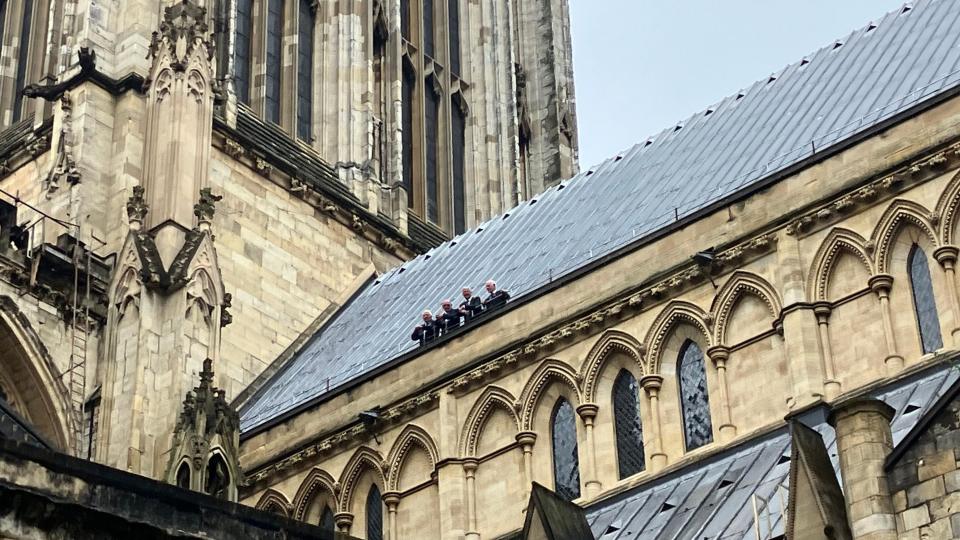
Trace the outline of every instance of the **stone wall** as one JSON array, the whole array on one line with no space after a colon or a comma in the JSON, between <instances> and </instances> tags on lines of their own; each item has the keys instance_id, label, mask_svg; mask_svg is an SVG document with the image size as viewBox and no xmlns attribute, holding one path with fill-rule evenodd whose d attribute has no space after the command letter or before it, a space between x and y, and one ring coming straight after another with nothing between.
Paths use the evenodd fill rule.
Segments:
<instances>
[{"instance_id":1,"label":"stone wall","mask_svg":"<svg viewBox=\"0 0 960 540\"><path fill-rule=\"evenodd\" d=\"M254 483L244 499L249 504L263 503L265 494L288 501L293 515L313 498L311 487L325 477L334 509L361 522L352 498L374 481L384 493L396 490L392 528L422 517L411 502L424 487L399 488L389 480L406 469L402 451L415 429L424 448L437 448L431 484L441 493L440 538L490 538L520 528L526 487L533 480L553 487L549 415L560 395L578 407L577 436L582 504L593 503L677 469L781 423L785 415L820 400L830 401L904 371L939 361L938 353L958 347L957 288L949 254L957 225L950 210L960 202L958 163L940 161L957 147L960 102L953 99L747 198L706 215L659 241L645 245L545 295L513 304L508 311L428 350L263 431L248 434L242 444L242 462ZM680 346L689 338L704 350L714 442L692 451L685 450L677 388L676 364ZM623 479L618 475L610 399L612 381L623 368L641 382L640 409L644 432L646 471ZM940 352L922 353L906 264L906 252L915 243L926 253L944 346ZM719 266L709 281L690 260L693 252L716 245ZM380 405L387 420L371 434L357 423L357 413ZM360 532L343 519L344 530Z\"/></svg>"},{"instance_id":2,"label":"stone wall","mask_svg":"<svg viewBox=\"0 0 960 540\"><path fill-rule=\"evenodd\" d=\"M910 446L887 472L900 539L911 540L942 538L954 538L960 535L960 399L955 398L935 416L918 438L910 442Z\"/></svg>"}]
</instances>

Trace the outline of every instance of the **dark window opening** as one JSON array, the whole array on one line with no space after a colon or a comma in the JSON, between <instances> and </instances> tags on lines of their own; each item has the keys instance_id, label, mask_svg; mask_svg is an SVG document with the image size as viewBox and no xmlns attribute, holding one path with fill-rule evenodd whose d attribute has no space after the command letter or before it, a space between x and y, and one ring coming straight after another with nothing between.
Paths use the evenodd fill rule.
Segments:
<instances>
[{"instance_id":1,"label":"dark window opening","mask_svg":"<svg viewBox=\"0 0 960 540\"><path fill-rule=\"evenodd\" d=\"M440 97L428 80L426 95L425 114L426 136L426 191L427 199L426 216L429 222L439 223L439 203L438 192L439 170L439 131Z\"/></svg>"},{"instance_id":2,"label":"dark window opening","mask_svg":"<svg viewBox=\"0 0 960 540\"><path fill-rule=\"evenodd\" d=\"M183 489L191 489L191 484L190 479L191 473L189 467L187 463L181 463L177 471L176 478L176 485Z\"/></svg>"},{"instance_id":3,"label":"dark window opening","mask_svg":"<svg viewBox=\"0 0 960 540\"><path fill-rule=\"evenodd\" d=\"M228 64L228 55L229 9L229 0L217 0L214 7L214 16L213 21L214 39L216 50L217 72L217 78L222 79L227 72Z\"/></svg>"},{"instance_id":4,"label":"dark window opening","mask_svg":"<svg viewBox=\"0 0 960 540\"><path fill-rule=\"evenodd\" d=\"M613 407L615 423L615 430L619 477L622 479L641 472L645 469L645 458L643 444L643 436L639 405L639 386L635 377L629 371L621 370L614 383L613 390Z\"/></svg>"},{"instance_id":5,"label":"dark window opening","mask_svg":"<svg viewBox=\"0 0 960 540\"><path fill-rule=\"evenodd\" d=\"M433 0L423 0L422 6L423 16L423 46L424 54L431 58L435 58L435 39L434 16L434 5Z\"/></svg>"},{"instance_id":6,"label":"dark window opening","mask_svg":"<svg viewBox=\"0 0 960 540\"><path fill-rule=\"evenodd\" d=\"M27 71L29 62L30 36L31 28L33 17L33 0L24 0L23 15L21 30L18 49L18 55L15 84L15 93L13 111L13 121L16 122L20 120L22 116L22 110L23 98L22 91L26 84Z\"/></svg>"},{"instance_id":7,"label":"dark window opening","mask_svg":"<svg viewBox=\"0 0 960 540\"><path fill-rule=\"evenodd\" d=\"M387 101L386 50L388 35L385 30L375 32L373 47L374 103L375 110L374 129L374 154L378 175L381 182L387 183L386 160L386 148L385 125L387 117Z\"/></svg>"},{"instance_id":8,"label":"dark window opening","mask_svg":"<svg viewBox=\"0 0 960 540\"><path fill-rule=\"evenodd\" d=\"M400 5L401 33L402 37L409 41L411 39L410 22L410 0L401 0Z\"/></svg>"},{"instance_id":9,"label":"dark window opening","mask_svg":"<svg viewBox=\"0 0 960 540\"><path fill-rule=\"evenodd\" d=\"M282 60L281 55L283 35L283 0L269 0L267 18L266 68L266 86L265 109L267 120L279 124L281 111L280 100Z\"/></svg>"},{"instance_id":10,"label":"dark window opening","mask_svg":"<svg viewBox=\"0 0 960 540\"><path fill-rule=\"evenodd\" d=\"M448 16L450 57L450 69L454 75L460 76L461 70L460 24L459 0L449 0Z\"/></svg>"},{"instance_id":11,"label":"dark window opening","mask_svg":"<svg viewBox=\"0 0 960 540\"><path fill-rule=\"evenodd\" d=\"M466 114L453 98L451 103L452 117L452 167L454 230L455 234L459 234L465 231L466 227L465 204L465 138Z\"/></svg>"},{"instance_id":12,"label":"dark window opening","mask_svg":"<svg viewBox=\"0 0 960 540\"><path fill-rule=\"evenodd\" d=\"M366 501L366 518L367 532L366 536L367 540L383 540L383 507L381 494L379 489L375 484L371 488Z\"/></svg>"},{"instance_id":13,"label":"dark window opening","mask_svg":"<svg viewBox=\"0 0 960 540\"><path fill-rule=\"evenodd\" d=\"M331 533L335 533L335 519L334 514L330 507L326 506L324 509L319 525L322 530Z\"/></svg>"},{"instance_id":14,"label":"dark window opening","mask_svg":"<svg viewBox=\"0 0 960 540\"><path fill-rule=\"evenodd\" d=\"M310 0L300 0L298 16L298 60L297 83L297 135L300 139L310 142L312 125L312 80L314 29L314 17Z\"/></svg>"},{"instance_id":15,"label":"dark window opening","mask_svg":"<svg viewBox=\"0 0 960 540\"><path fill-rule=\"evenodd\" d=\"M90 460L94 459L96 452L96 441L98 432L99 416L99 412L101 400L98 391L97 395L88 400L84 405L84 430L83 435L86 454L86 458Z\"/></svg>"},{"instance_id":16,"label":"dark window opening","mask_svg":"<svg viewBox=\"0 0 960 540\"><path fill-rule=\"evenodd\" d=\"M578 449L574 407L565 399L561 398L556 404L551 421L551 428L555 492L563 499L570 501L580 496L580 483Z\"/></svg>"},{"instance_id":17,"label":"dark window opening","mask_svg":"<svg viewBox=\"0 0 960 540\"><path fill-rule=\"evenodd\" d=\"M710 412L707 384L703 353L697 344L688 340L681 348L678 365L679 392L684 429L684 434L686 450L690 451L712 442L712 422Z\"/></svg>"},{"instance_id":18,"label":"dark window opening","mask_svg":"<svg viewBox=\"0 0 960 540\"><path fill-rule=\"evenodd\" d=\"M937 311L927 257L923 250L915 243L911 248L908 258L908 268L915 310L923 353L931 353L943 347L940 325Z\"/></svg>"},{"instance_id":19,"label":"dark window opening","mask_svg":"<svg viewBox=\"0 0 960 540\"><path fill-rule=\"evenodd\" d=\"M229 496L230 474L226 463L220 454L215 454L209 461L207 465L207 472L204 487L204 491L210 495L222 499L227 500Z\"/></svg>"},{"instance_id":20,"label":"dark window opening","mask_svg":"<svg viewBox=\"0 0 960 540\"><path fill-rule=\"evenodd\" d=\"M252 0L237 0L236 27L236 33L234 47L234 85L238 101L245 104L249 104L250 90L251 55L252 17Z\"/></svg>"},{"instance_id":21,"label":"dark window opening","mask_svg":"<svg viewBox=\"0 0 960 540\"><path fill-rule=\"evenodd\" d=\"M414 207L413 170L414 151L413 146L414 136L413 129L414 95L416 79L413 69L405 62L403 69L402 94L402 172L402 181L407 193L408 207Z\"/></svg>"}]
</instances>

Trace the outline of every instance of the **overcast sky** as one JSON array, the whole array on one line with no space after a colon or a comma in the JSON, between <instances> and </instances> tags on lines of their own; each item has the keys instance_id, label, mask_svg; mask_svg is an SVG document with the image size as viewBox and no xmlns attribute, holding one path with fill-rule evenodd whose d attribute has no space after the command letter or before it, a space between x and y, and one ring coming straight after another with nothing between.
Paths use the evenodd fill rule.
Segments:
<instances>
[{"instance_id":1,"label":"overcast sky","mask_svg":"<svg viewBox=\"0 0 960 540\"><path fill-rule=\"evenodd\" d=\"M581 168L586 169L764 77L903 5L903 0L570 0Z\"/></svg>"}]
</instances>

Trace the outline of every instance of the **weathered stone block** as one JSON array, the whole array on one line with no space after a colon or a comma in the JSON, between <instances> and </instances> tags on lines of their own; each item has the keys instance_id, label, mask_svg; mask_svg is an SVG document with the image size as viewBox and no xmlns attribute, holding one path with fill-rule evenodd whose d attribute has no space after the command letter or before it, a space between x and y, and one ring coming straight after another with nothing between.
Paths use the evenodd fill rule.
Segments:
<instances>
[{"instance_id":1,"label":"weathered stone block","mask_svg":"<svg viewBox=\"0 0 960 540\"><path fill-rule=\"evenodd\" d=\"M934 477L943 475L957 468L953 450L948 450L927 455L918 461L918 465L917 472L919 481L922 482Z\"/></svg>"},{"instance_id":2,"label":"weathered stone block","mask_svg":"<svg viewBox=\"0 0 960 540\"><path fill-rule=\"evenodd\" d=\"M936 477L909 488L907 490L907 502L909 507L914 507L941 496L945 494L944 482L942 477Z\"/></svg>"},{"instance_id":3,"label":"weathered stone block","mask_svg":"<svg viewBox=\"0 0 960 540\"><path fill-rule=\"evenodd\" d=\"M931 517L926 505L922 505L917 507L906 510L901 514L903 529L906 530L916 529L931 522Z\"/></svg>"}]
</instances>

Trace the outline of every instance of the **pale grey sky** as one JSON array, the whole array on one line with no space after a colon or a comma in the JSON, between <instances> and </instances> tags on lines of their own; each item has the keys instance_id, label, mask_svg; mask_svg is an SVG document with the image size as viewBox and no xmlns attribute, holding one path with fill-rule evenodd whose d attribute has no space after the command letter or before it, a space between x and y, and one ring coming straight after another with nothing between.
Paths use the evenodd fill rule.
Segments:
<instances>
[{"instance_id":1,"label":"pale grey sky","mask_svg":"<svg viewBox=\"0 0 960 540\"><path fill-rule=\"evenodd\" d=\"M586 169L764 77L903 5L903 0L570 0L576 94L579 125L581 169Z\"/></svg>"}]
</instances>

